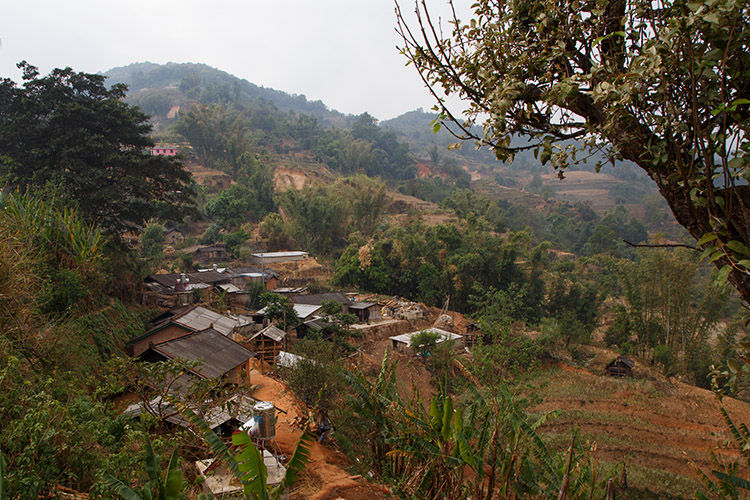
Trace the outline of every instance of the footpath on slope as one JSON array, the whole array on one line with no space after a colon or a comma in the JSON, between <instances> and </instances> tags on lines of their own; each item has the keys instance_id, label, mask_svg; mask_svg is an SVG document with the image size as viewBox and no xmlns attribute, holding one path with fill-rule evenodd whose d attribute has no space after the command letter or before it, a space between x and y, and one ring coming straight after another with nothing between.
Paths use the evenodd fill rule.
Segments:
<instances>
[{"instance_id":1,"label":"footpath on slope","mask_svg":"<svg viewBox=\"0 0 750 500\"><path fill-rule=\"evenodd\" d=\"M343 499L360 500L374 500L391 498L380 485L368 482L359 476L347 472L344 468L349 462L348 458L338 451L315 441L311 448L310 460L298 483L291 492L290 499L331 500ZM301 434L301 429L295 424L305 417L302 405L298 403L287 386L281 382L254 369L250 374L251 381L255 389L252 396L260 400L273 402L277 408L284 411L277 414L276 441L281 451L290 457Z\"/></svg>"}]
</instances>

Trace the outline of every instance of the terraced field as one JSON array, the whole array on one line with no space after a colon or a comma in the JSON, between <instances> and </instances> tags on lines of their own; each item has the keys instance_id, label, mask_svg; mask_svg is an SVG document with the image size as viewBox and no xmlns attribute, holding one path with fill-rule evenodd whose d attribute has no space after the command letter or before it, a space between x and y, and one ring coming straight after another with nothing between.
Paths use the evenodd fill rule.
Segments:
<instances>
[{"instance_id":1,"label":"terraced field","mask_svg":"<svg viewBox=\"0 0 750 500\"><path fill-rule=\"evenodd\" d=\"M563 365L550 368L522 386L522 392L530 403L530 412L539 414L556 410L559 414L542 428L542 434L550 445L561 450L569 446L572 429L578 429L582 437L596 447L595 456L607 467L617 467L618 479L625 464L630 492L633 498L692 498L699 487L698 468L709 474L712 467L710 452L714 451L721 461L727 461L738 456L738 450L726 446L733 442L720 412L720 404L712 392L676 381L666 381L647 367L636 364L634 378L621 379L604 376L604 367L615 355L604 349L591 348L594 357L584 370ZM735 422L750 422L750 405L731 398L724 398L723 405Z\"/></svg>"}]
</instances>

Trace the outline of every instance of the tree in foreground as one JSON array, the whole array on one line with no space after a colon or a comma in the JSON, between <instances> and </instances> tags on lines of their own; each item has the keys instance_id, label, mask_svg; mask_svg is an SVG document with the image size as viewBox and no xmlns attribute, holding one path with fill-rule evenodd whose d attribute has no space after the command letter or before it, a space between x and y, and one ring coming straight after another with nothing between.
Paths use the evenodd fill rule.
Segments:
<instances>
[{"instance_id":1,"label":"tree in foreground","mask_svg":"<svg viewBox=\"0 0 750 500\"><path fill-rule=\"evenodd\" d=\"M516 1L478 0L471 21L462 23L455 14L444 27L432 16L424 0L416 2L417 23L408 24L397 6L398 29L403 39L402 50L437 99L441 122L458 137L492 147L499 159L510 159L520 149L535 149L543 165L550 162L562 178L564 168L580 159L581 152L602 154L603 160L631 160L650 176L669 205L677 221L689 231L747 302L750 298L750 162L750 5L734 0L626 0ZM446 104L444 95L459 96L467 106L461 115L453 113ZM532 138L530 143L518 141L521 136Z\"/></svg>"},{"instance_id":2,"label":"tree in foreground","mask_svg":"<svg viewBox=\"0 0 750 500\"><path fill-rule=\"evenodd\" d=\"M76 72L69 68L53 70L48 76L41 77L35 67L23 62L18 65L23 71L23 83L20 87L10 78L0 79L0 182L5 186L28 187L43 189L77 207L81 215L108 231L125 229L154 217L165 219L181 219L192 205L193 190L190 185L190 174L174 159L162 156L151 156L149 149L154 144L147 134L152 130L146 114L124 102L126 86L119 84L106 88L103 76Z\"/></svg>"}]
</instances>

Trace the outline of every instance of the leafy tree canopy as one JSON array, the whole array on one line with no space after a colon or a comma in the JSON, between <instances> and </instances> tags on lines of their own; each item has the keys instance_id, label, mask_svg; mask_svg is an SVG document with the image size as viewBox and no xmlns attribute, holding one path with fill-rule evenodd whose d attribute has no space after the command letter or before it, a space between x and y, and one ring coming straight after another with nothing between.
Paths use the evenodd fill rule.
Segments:
<instances>
[{"instance_id":1,"label":"leafy tree canopy","mask_svg":"<svg viewBox=\"0 0 750 500\"><path fill-rule=\"evenodd\" d=\"M121 230L155 217L181 219L192 205L193 190L190 185L190 176L176 160L162 156L152 156L148 150L154 144L147 135L151 129L146 115L138 109L123 102L126 89L125 85L115 85L110 89L105 88L103 76L76 72L69 68L53 70L48 76L42 77L34 66L22 61L18 66L23 70L23 83L20 87L8 77L0 81L0 176L10 186L31 186L50 190L66 202L77 206L82 216L109 231Z\"/></svg>"},{"instance_id":2,"label":"leafy tree canopy","mask_svg":"<svg viewBox=\"0 0 750 500\"><path fill-rule=\"evenodd\" d=\"M750 300L750 190L746 187L750 172L750 100L747 92L750 87L750 9L747 3L734 0L706 1L596 0L507 2L478 0L469 23L453 18L441 27L422 1L417 3L417 24L409 26L397 9L403 51L437 99L440 118L459 138L475 138L479 145L491 145L499 159L508 159L521 149L535 149L541 161L561 170L577 160L574 140L583 141L590 150L602 150L609 160L627 159L640 166L656 184L680 224L684 226L746 299ZM446 95L457 95L468 104L462 115L451 112L442 97ZM531 142L519 141L520 136L531 137ZM471 127L482 124L481 133Z\"/></svg>"}]
</instances>

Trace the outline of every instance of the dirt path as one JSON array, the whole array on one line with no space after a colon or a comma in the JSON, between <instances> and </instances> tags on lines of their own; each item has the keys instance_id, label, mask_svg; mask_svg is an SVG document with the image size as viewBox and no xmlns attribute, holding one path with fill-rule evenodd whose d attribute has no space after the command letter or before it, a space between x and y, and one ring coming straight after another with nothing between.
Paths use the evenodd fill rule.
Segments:
<instances>
[{"instance_id":1,"label":"dirt path","mask_svg":"<svg viewBox=\"0 0 750 500\"><path fill-rule=\"evenodd\" d=\"M344 499L382 499L390 498L379 485L370 483L358 476L352 475L344 469L348 463L348 459L341 453L315 441L311 448L310 461L295 488L291 493L291 499L329 500ZM292 454L302 430L294 424L296 418L302 416L303 411L285 384L254 369L251 373L251 383L256 387L252 396L264 401L271 401L287 414L279 412L276 428L276 440L282 452L288 456Z\"/></svg>"}]
</instances>

